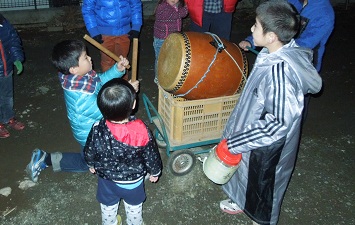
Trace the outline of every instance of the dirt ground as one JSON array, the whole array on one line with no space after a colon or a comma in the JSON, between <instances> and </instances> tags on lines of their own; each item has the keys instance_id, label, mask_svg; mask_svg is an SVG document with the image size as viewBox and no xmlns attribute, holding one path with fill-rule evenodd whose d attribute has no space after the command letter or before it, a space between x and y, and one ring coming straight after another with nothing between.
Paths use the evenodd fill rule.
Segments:
<instances>
[{"instance_id":1,"label":"dirt ground","mask_svg":"<svg viewBox=\"0 0 355 225\"><path fill-rule=\"evenodd\" d=\"M11 192L8 196L0 195L0 224L14 225L23 224L53 224L64 225L69 224L92 225L101 223L101 218L99 205L95 198L96 186L96 177L88 173L55 173L50 169L43 171L39 178L39 183L32 187L22 187L27 178L24 170L30 159L32 150L37 147L50 152L60 151L64 152L79 151L79 146L73 138L68 121L62 91L57 78L56 73L49 60L51 49L59 40L76 38L81 39L86 32L85 27L61 32L50 32L35 28L18 30L23 41L27 60L24 64L24 74L15 77L15 107L18 119L26 123L26 129L20 132L11 130L11 137L0 141L0 189L5 190L11 188ZM324 90L318 97L312 98L307 120L304 127L297 164L282 206L279 224L284 225L312 224L316 225L355 224L355 203L354 152L355 118L354 101L355 45L353 39L355 32L353 25L355 8L353 4L347 11L342 7L336 7L336 27L329 41L324 59L324 66L321 74L324 81ZM161 148L162 157L165 164L163 174L159 182L155 184L146 182L147 199L144 205L144 220L146 225L190 225L209 224L213 225L252 224L246 215L229 215L219 211L219 201L226 198L220 186L213 183L203 174L201 163L197 161L192 172L184 176L174 176L166 169L167 156ZM158 87L153 83L154 73L154 56L152 44L152 19L146 18L140 38L138 77L141 83L140 99L144 92L156 107L158 100ZM248 11L237 10L231 41L237 43L249 34L254 18ZM94 66L99 67L99 51L88 43L89 53L93 58ZM147 114L144 105L140 103L137 115L148 123ZM251 69L255 55L247 53ZM118 213L125 219L123 206Z\"/></svg>"}]
</instances>

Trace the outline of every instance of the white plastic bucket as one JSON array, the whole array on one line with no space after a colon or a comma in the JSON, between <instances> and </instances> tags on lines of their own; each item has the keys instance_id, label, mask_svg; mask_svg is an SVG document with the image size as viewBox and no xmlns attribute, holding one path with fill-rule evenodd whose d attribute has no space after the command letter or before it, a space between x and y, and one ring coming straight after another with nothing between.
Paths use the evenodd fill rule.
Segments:
<instances>
[{"instance_id":1,"label":"white plastic bucket","mask_svg":"<svg viewBox=\"0 0 355 225\"><path fill-rule=\"evenodd\" d=\"M212 181L217 184L224 184L228 182L238 168L240 160L241 160L241 154L233 154L228 151L228 149L226 150L221 149L214 147L210 152L208 157L203 161L203 170L206 176Z\"/></svg>"}]
</instances>

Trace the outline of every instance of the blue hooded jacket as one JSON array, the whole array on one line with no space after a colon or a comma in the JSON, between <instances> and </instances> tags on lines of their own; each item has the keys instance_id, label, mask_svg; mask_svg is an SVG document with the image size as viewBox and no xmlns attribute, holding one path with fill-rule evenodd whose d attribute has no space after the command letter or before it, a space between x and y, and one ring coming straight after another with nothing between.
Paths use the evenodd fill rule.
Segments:
<instances>
[{"instance_id":1,"label":"blue hooded jacket","mask_svg":"<svg viewBox=\"0 0 355 225\"><path fill-rule=\"evenodd\" d=\"M0 77L4 77L12 73L15 61L18 60L22 62L24 61L24 56L23 49L21 43L21 41L16 31L12 25L0 14Z\"/></svg>"},{"instance_id":2,"label":"blue hooded jacket","mask_svg":"<svg viewBox=\"0 0 355 225\"><path fill-rule=\"evenodd\" d=\"M71 90L64 87L62 82L62 87L64 91L64 96L67 110L67 114L74 137L78 141L81 146L85 146L86 141L89 133L93 124L98 121L103 117L97 105L97 97L98 93L104 84L110 80L114 78L122 77L125 73L125 71L118 71L116 64L108 70L103 73L97 73L97 74L101 80L95 84L94 90L89 93L81 90ZM59 74L60 77L63 74Z\"/></svg>"},{"instance_id":3,"label":"blue hooded jacket","mask_svg":"<svg viewBox=\"0 0 355 225\"><path fill-rule=\"evenodd\" d=\"M329 0L308 0L307 6L303 7L303 1L297 0L288 0L288 2L295 6L295 7L300 14L301 18L308 20L308 21L303 30L295 39L296 43L301 47L309 48L313 50L313 63L318 72L321 70L321 66L323 57L325 50L325 46L334 28L335 17L333 8ZM250 36L245 39L251 43L252 47L255 48L252 36Z\"/></svg>"}]
</instances>

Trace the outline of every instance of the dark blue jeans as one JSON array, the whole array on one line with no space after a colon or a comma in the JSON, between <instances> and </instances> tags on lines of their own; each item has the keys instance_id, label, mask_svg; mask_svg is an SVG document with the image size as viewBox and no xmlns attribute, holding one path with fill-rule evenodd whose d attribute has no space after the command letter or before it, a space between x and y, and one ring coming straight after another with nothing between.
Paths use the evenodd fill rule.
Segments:
<instances>
[{"instance_id":1,"label":"dark blue jeans","mask_svg":"<svg viewBox=\"0 0 355 225\"><path fill-rule=\"evenodd\" d=\"M154 37L153 45L155 52L155 78L159 77L158 76L157 71L158 73L157 68L158 59L160 51L160 50L165 40L166 39L159 39Z\"/></svg>"},{"instance_id":2,"label":"dark blue jeans","mask_svg":"<svg viewBox=\"0 0 355 225\"><path fill-rule=\"evenodd\" d=\"M81 147L81 152L79 153L75 153L73 152L69 153L63 152L65 153L56 152L51 154L51 158L53 170L55 172L63 171L66 172L86 172L88 171L88 167L84 158L83 149L83 147Z\"/></svg>"},{"instance_id":3,"label":"dark blue jeans","mask_svg":"<svg viewBox=\"0 0 355 225\"><path fill-rule=\"evenodd\" d=\"M230 39L231 31L232 13L220 12L222 13L213 13L203 12L203 16L202 27L199 26L193 22L191 22L190 27L190 31L201 32L210 32L215 34L221 38L223 38L229 41Z\"/></svg>"},{"instance_id":4,"label":"dark blue jeans","mask_svg":"<svg viewBox=\"0 0 355 225\"><path fill-rule=\"evenodd\" d=\"M0 123L4 123L2 124L8 123L10 119L14 117L15 114L13 108L13 78L12 74L5 77L0 77Z\"/></svg>"}]
</instances>

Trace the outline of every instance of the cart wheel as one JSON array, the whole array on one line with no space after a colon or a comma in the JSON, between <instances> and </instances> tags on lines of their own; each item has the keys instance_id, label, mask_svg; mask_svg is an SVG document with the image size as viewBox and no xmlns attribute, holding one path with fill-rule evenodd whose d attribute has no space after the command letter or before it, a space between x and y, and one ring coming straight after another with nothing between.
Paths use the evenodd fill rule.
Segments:
<instances>
[{"instance_id":1,"label":"cart wheel","mask_svg":"<svg viewBox=\"0 0 355 225\"><path fill-rule=\"evenodd\" d=\"M171 173L176 176L182 176L188 174L192 169L195 163L195 154L188 150L177 150L179 151L172 152L168 159L168 168Z\"/></svg>"},{"instance_id":2,"label":"cart wheel","mask_svg":"<svg viewBox=\"0 0 355 225\"><path fill-rule=\"evenodd\" d=\"M166 148L167 145L164 140L160 133L156 130L158 129L155 129L154 132L154 134L158 147L162 148Z\"/></svg>"}]
</instances>

